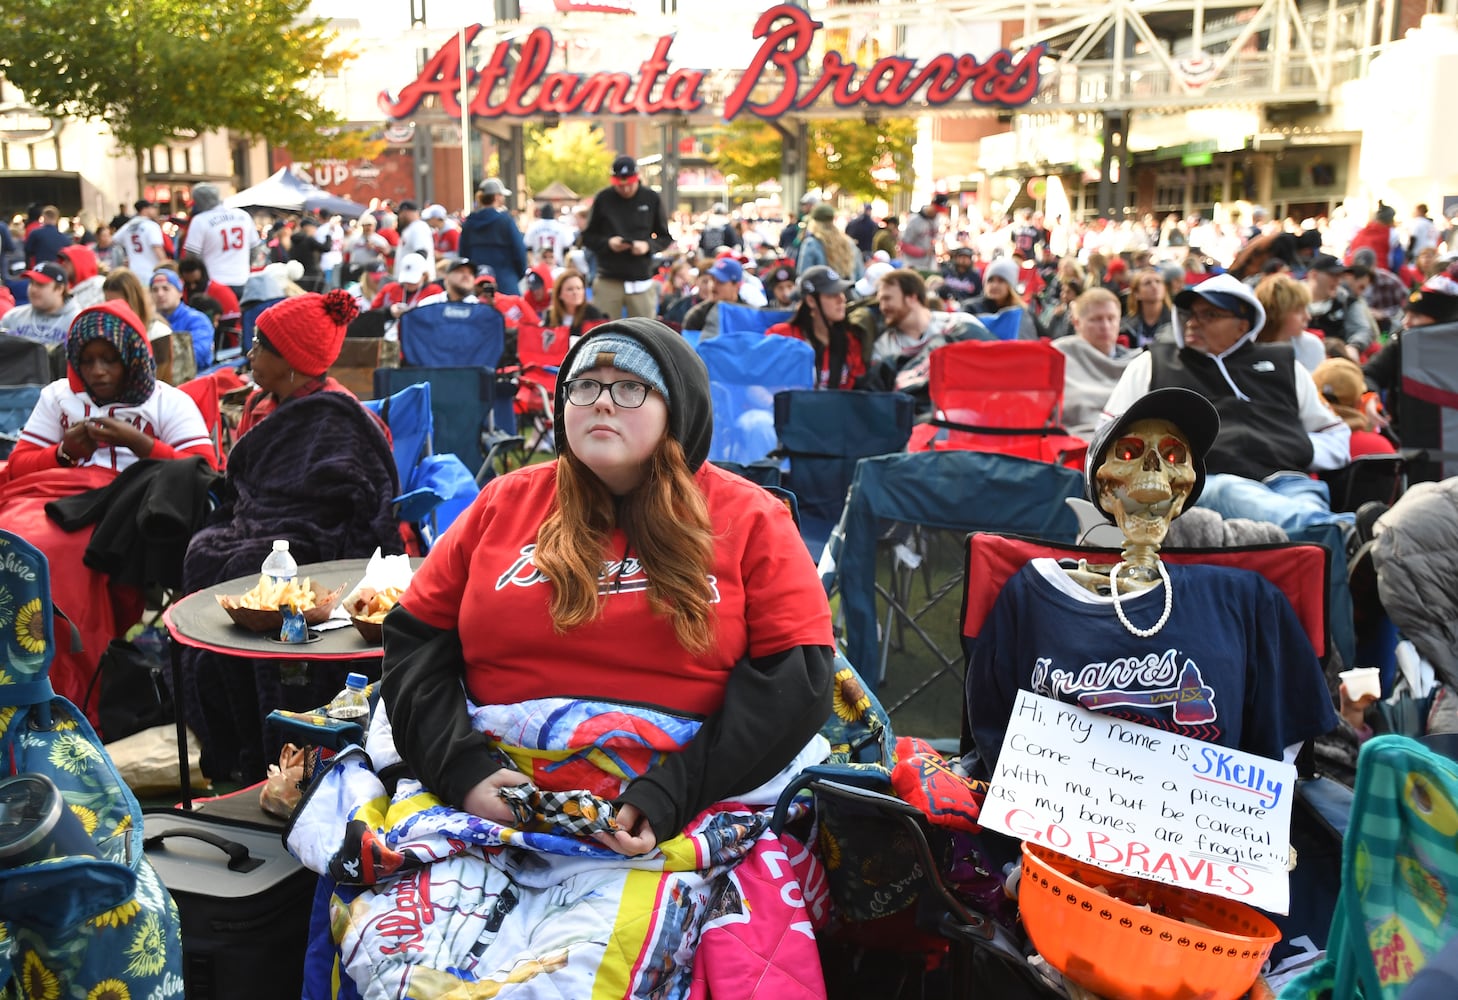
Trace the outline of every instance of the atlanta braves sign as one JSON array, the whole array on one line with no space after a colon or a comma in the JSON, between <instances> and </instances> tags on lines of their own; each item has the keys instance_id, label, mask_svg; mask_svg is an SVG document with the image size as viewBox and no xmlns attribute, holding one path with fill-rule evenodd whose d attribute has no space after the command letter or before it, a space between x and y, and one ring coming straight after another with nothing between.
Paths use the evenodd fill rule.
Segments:
<instances>
[{"instance_id":1,"label":"atlanta braves sign","mask_svg":"<svg viewBox=\"0 0 1458 1000\"><path fill-rule=\"evenodd\" d=\"M800 8L784 3L761 14L752 35L762 42L723 104L722 118L729 121L746 111L769 120L794 111L807 111L824 99L839 109L866 106L896 109L918 98L929 106L942 107L959 102L1013 108L1028 103L1038 91L1042 44L1018 56L1002 48L981 61L971 55L937 54L924 63L898 56L883 57L864 69L831 50L822 57L817 73L803 69L821 24ZM530 118L551 115L689 114L705 108L700 89L707 74L702 70L671 68L672 35L663 35L635 74L620 72L575 73L549 70L555 44L550 30L537 27L518 45L510 41L497 42L485 66L465 68L470 115L485 118ZM446 115L459 118L462 83L459 38L452 38L432 56L416 79L395 96L383 91L379 107L390 119L408 117L432 96ZM467 46L482 32L481 25L464 28Z\"/></svg>"}]
</instances>

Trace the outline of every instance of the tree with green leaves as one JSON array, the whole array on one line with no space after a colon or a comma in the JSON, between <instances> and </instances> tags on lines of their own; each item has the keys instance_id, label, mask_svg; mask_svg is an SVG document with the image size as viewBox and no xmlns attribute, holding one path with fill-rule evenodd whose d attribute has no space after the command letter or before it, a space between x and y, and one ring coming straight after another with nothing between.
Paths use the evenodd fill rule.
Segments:
<instances>
[{"instance_id":1,"label":"tree with green leaves","mask_svg":"<svg viewBox=\"0 0 1458 1000\"><path fill-rule=\"evenodd\" d=\"M813 120L808 124L809 152L807 171L808 186L858 197L891 197L911 191L913 179L911 165L917 127L913 118L887 118L870 122L849 118ZM752 188L781 176L781 135L774 125L748 115L722 128L714 139L713 162L734 188Z\"/></svg>"},{"instance_id":2,"label":"tree with green leaves","mask_svg":"<svg viewBox=\"0 0 1458 1000\"><path fill-rule=\"evenodd\" d=\"M340 119L308 91L308 81L317 74L335 73L353 56L335 46L335 33L320 19L306 17L310 0L0 0L0 23L7 25L8 42L0 51L0 72L32 105L50 115L106 120L120 146L135 155L140 188L143 151L187 135L222 130L286 147L296 158L353 157L368 143L367 135L339 129Z\"/></svg>"},{"instance_id":3,"label":"tree with green leaves","mask_svg":"<svg viewBox=\"0 0 1458 1000\"><path fill-rule=\"evenodd\" d=\"M555 181L559 181L581 196L588 197L607 184L614 153L607 148L601 129L587 121L569 120L556 125L529 124L524 128L525 144L524 158L527 184L531 192L540 192Z\"/></svg>"}]
</instances>

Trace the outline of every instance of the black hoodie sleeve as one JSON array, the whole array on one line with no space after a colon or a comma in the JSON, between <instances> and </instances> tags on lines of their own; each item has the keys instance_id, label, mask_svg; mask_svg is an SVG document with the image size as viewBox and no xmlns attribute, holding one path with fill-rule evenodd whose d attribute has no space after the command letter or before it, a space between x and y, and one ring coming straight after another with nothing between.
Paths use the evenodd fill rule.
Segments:
<instances>
[{"instance_id":1,"label":"black hoodie sleeve","mask_svg":"<svg viewBox=\"0 0 1458 1000\"><path fill-rule=\"evenodd\" d=\"M778 654L742 661L731 671L722 707L705 720L695 738L683 749L631 783L617 801L634 805L649 821L660 844L678 834L689 820L715 801L752 790L777 774L820 729L831 712L834 650L826 646L798 646Z\"/></svg>"},{"instance_id":2,"label":"black hoodie sleeve","mask_svg":"<svg viewBox=\"0 0 1458 1000\"><path fill-rule=\"evenodd\" d=\"M417 778L444 801L460 807L466 795L475 785L501 768L502 762L483 734L473 729L463 688L464 660L458 631L435 629L397 605L385 619L382 691L398 752Z\"/></svg>"}]
</instances>

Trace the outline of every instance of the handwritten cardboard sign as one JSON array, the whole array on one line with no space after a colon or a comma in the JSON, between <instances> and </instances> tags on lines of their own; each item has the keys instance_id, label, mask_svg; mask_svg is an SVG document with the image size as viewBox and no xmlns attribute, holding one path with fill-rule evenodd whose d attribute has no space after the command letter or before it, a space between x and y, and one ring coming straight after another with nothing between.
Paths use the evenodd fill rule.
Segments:
<instances>
[{"instance_id":1,"label":"handwritten cardboard sign","mask_svg":"<svg viewBox=\"0 0 1458 1000\"><path fill-rule=\"evenodd\" d=\"M1190 739L1020 691L981 816L983 825L1106 869L1242 901L1282 915L1289 910L1288 866L1291 811L1296 775L1292 765Z\"/></svg>"}]
</instances>

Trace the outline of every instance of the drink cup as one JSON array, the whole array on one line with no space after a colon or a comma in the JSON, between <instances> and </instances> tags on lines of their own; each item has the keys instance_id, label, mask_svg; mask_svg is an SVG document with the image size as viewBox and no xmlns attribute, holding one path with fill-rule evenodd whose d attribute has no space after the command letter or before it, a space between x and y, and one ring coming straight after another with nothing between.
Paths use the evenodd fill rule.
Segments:
<instances>
[{"instance_id":1,"label":"drink cup","mask_svg":"<svg viewBox=\"0 0 1458 1000\"><path fill-rule=\"evenodd\" d=\"M1338 674L1346 689L1348 698L1355 703L1368 694L1381 698L1381 686L1380 669L1373 667L1347 669Z\"/></svg>"},{"instance_id":2,"label":"drink cup","mask_svg":"<svg viewBox=\"0 0 1458 1000\"><path fill-rule=\"evenodd\" d=\"M66 804L59 790L49 777L38 773L23 773L0 782L0 867L14 867L46 860L75 856L96 856L95 845L78 818Z\"/></svg>"}]
</instances>

